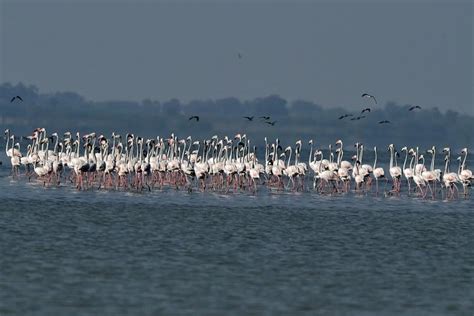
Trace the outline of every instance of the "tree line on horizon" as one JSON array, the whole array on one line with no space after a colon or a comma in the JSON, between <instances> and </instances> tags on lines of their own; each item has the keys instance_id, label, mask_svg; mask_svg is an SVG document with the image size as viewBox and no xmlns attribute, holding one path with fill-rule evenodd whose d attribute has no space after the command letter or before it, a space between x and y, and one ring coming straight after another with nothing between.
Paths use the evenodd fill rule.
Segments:
<instances>
[{"instance_id":1,"label":"tree line on horizon","mask_svg":"<svg viewBox=\"0 0 474 316\"><path fill-rule=\"evenodd\" d=\"M371 106L371 113L364 113L365 118L351 121L351 117L339 119L341 115L351 113L358 117L360 110L349 110L343 107L327 108L310 101L298 100L289 102L278 95L273 95L247 100L231 97L219 99L195 100L184 103L177 99L162 101L147 99L140 101L91 101L74 92L40 93L36 86L31 85L4 83L0 85L0 123L4 129L9 128L17 135L29 135L35 127L45 127L50 131L87 133L94 131L109 136L113 131L121 133L130 132L146 137L165 136L173 132L181 137L208 138L215 134L222 136L233 136L237 133L245 133L259 145L263 143L264 136L273 139L277 137L283 141L291 143L299 139L306 141L311 139L323 146L341 139L348 145L360 141L370 146L385 146L391 143L401 146L450 146L457 148L474 145L474 117L449 110L443 113L437 107L426 108L416 111L408 111L410 104L402 105L389 101L383 106ZM261 116L270 116L275 125L265 124ZM187 118L194 115L200 116L199 122L191 121ZM17 95L21 96L24 101L10 99ZM382 120L389 120L390 124L377 124ZM255 117L251 122L243 116Z\"/></svg>"}]
</instances>

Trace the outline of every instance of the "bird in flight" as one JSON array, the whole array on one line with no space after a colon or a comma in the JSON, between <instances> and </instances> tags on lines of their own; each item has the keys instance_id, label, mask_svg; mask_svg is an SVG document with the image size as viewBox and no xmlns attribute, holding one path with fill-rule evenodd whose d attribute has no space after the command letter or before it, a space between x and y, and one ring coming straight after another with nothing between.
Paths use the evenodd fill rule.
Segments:
<instances>
[{"instance_id":1,"label":"bird in flight","mask_svg":"<svg viewBox=\"0 0 474 316\"><path fill-rule=\"evenodd\" d=\"M253 121L254 116L244 116L243 118L247 119L249 121Z\"/></svg>"},{"instance_id":2,"label":"bird in flight","mask_svg":"<svg viewBox=\"0 0 474 316\"><path fill-rule=\"evenodd\" d=\"M365 116L360 116L352 118L351 117L351 121L358 120L365 118Z\"/></svg>"},{"instance_id":3,"label":"bird in flight","mask_svg":"<svg viewBox=\"0 0 474 316\"><path fill-rule=\"evenodd\" d=\"M270 124L268 125L274 126L277 121L273 121L273 122L266 121L265 123Z\"/></svg>"},{"instance_id":4,"label":"bird in flight","mask_svg":"<svg viewBox=\"0 0 474 316\"><path fill-rule=\"evenodd\" d=\"M370 108L366 108L362 110L361 113L362 114L365 112L371 112L371 109Z\"/></svg>"},{"instance_id":5,"label":"bird in flight","mask_svg":"<svg viewBox=\"0 0 474 316\"><path fill-rule=\"evenodd\" d=\"M189 120L196 119L196 121L199 121L199 116L191 116L189 119Z\"/></svg>"},{"instance_id":6,"label":"bird in flight","mask_svg":"<svg viewBox=\"0 0 474 316\"><path fill-rule=\"evenodd\" d=\"M342 115L337 119L341 120L347 117L353 116L353 114L345 114L343 115Z\"/></svg>"},{"instance_id":7,"label":"bird in flight","mask_svg":"<svg viewBox=\"0 0 474 316\"><path fill-rule=\"evenodd\" d=\"M269 120L270 118L270 116L260 116L259 118L266 120Z\"/></svg>"},{"instance_id":8,"label":"bird in flight","mask_svg":"<svg viewBox=\"0 0 474 316\"><path fill-rule=\"evenodd\" d=\"M377 104L376 98L372 95L365 93L364 92L361 96L361 97L366 98L370 98L374 100L375 104Z\"/></svg>"},{"instance_id":9,"label":"bird in flight","mask_svg":"<svg viewBox=\"0 0 474 316\"><path fill-rule=\"evenodd\" d=\"M417 105L415 106L411 106L409 109L409 111L412 111L416 109L421 109L421 107Z\"/></svg>"},{"instance_id":10,"label":"bird in flight","mask_svg":"<svg viewBox=\"0 0 474 316\"><path fill-rule=\"evenodd\" d=\"M379 121L378 124L385 124L392 123L388 120L382 120L384 121Z\"/></svg>"},{"instance_id":11,"label":"bird in flight","mask_svg":"<svg viewBox=\"0 0 474 316\"><path fill-rule=\"evenodd\" d=\"M19 101L23 102L23 100L20 96L16 95L18 96L14 96L11 100L10 102L12 102L16 99L21 100Z\"/></svg>"}]
</instances>

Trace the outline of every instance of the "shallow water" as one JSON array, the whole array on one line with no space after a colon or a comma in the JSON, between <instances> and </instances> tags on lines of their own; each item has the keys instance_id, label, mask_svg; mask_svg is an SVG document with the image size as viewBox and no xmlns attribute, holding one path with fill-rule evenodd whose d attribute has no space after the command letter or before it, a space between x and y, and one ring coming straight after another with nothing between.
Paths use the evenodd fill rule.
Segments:
<instances>
[{"instance_id":1,"label":"shallow water","mask_svg":"<svg viewBox=\"0 0 474 316\"><path fill-rule=\"evenodd\" d=\"M0 315L59 315L80 314L113 315L202 314L206 315L279 313L288 315L297 313L343 315L472 315L474 308L474 198L445 202L402 197L378 198L371 196L325 196L309 193L284 193L261 191L256 195L232 193L227 195L195 192L190 193L168 189L143 193L91 191L79 192L67 187L45 188L39 183L11 180L7 166L0 168L0 193L3 202L0 207Z\"/></svg>"}]
</instances>

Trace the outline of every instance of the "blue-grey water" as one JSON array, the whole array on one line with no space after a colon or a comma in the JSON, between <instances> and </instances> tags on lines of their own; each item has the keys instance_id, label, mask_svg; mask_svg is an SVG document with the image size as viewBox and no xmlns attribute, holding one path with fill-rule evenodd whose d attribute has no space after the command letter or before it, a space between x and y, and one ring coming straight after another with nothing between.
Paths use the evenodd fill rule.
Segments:
<instances>
[{"instance_id":1,"label":"blue-grey water","mask_svg":"<svg viewBox=\"0 0 474 316\"><path fill-rule=\"evenodd\" d=\"M474 198L448 201L401 197L381 197L349 195L327 196L311 193L259 192L255 195L240 193L222 194L178 191L169 189L140 193L93 191L78 192L70 187L45 188L39 183L11 179L7 163L0 170L0 315L159 315L180 314L203 315L244 314L397 315L474 315Z\"/></svg>"}]
</instances>

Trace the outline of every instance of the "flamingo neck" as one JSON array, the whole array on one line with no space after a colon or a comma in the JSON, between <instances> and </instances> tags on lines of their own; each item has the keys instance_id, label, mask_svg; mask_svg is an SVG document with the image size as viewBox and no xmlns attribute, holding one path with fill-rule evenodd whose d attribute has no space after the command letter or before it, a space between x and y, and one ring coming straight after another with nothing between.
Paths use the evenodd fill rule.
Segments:
<instances>
[{"instance_id":1,"label":"flamingo neck","mask_svg":"<svg viewBox=\"0 0 474 316\"><path fill-rule=\"evenodd\" d=\"M6 141L5 151L8 156L8 152L10 137L10 131L8 130L6 138L7 138Z\"/></svg>"},{"instance_id":2,"label":"flamingo neck","mask_svg":"<svg viewBox=\"0 0 474 316\"><path fill-rule=\"evenodd\" d=\"M467 148L465 154L465 155L463 159L461 167L461 171L464 171L465 167L465 164L468 153Z\"/></svg>"},{"instance_id":3,"label":"flamingo neck","mask_svg":"<svg viewBox=\"0 0 474 316\"><path fill-rule=\"evenodd\" d=\"M431 163L430 168L431 172L432 171L434 170L435 158L435 154L436 152L434 148L432 155Z\"/></svg>"},{"instance_id":4,"label":"flamingo neck","mask_svg":"<svg viewBox=\"0 0 474 316\"><path fill-rule=\"evenodd\" d=\"M266 139L265 140L265 165L267 165L268 161L268 145Z\"/></svg>"},{"instance_id":5,"label":"flamingo neck","mask_svg":"<svg viewBox=\"0 0 474 316\"><path fill-rule=\"evenodd\" d=\"M288 159L287 166L287 168L290 164L292 153L292 148L290 147L289 151L290 151Z\"/></svg>"},{"instance_id":6,"label":"flamingo neck","mask_svg":"<svg viewBox=\"0 0 474 316\"><path fill-rule=\"evenodd\" d=\"M449 153L447 153L446 158L444 173L445 174L447 174L449 171Z\"/></svg>"},{"instance_id":7,"label":"flamingo neck","mask_svg":"<svg viewBox=\"0 0 474 316\"><path fill-rule=\"evenodd\" d=\"M406 150L406 153L403 166L403 170L405 170L408 156L408 150Z\"/></svg>"},{"instance_id":8,"label":"flamingo neck","mask_svg":"<svg viewBox=\"0 0 474 316\"><path fill-rule=\"evenodd\" d=\"M59 139L59 136L56 136L56 139L53 151L56 152L57 152L58 143Z\"/></svg>"},{"instance_id":9,"label":"flamingo neck","mask_svg":"<svg viewBox=\"0 0 474 316\"><path fill-rule=\"evenodd\" d=\"M410 161L409 168L412 169L413 169L413 165L415 156L412 156Z\"/></svg>"},{"instance_id":10,"label":"flamingo neck","mask_svg":"<svg viewBox=\"0 0 474 316\"><path fill-rule=\"evenodd\" d=\"M342 149L342 144L341 147L340 146L339 151L337 159L337 163L338 167L340 166L342 159L342 154L343 156Z\"/></svg>"},{"instance_id":11,"label":"flamingo neck","mask_svg":"<svg viewBox=\"0 0 474 316\"><path fill-rule=\"evenodd\" d=\"M374 159L374 163L373 167L374 171L376 169L377 157L377 150L375 146L374 149L374 157L375 155Z\"/></svg>"},{"instance_id":12,"label":"flamingo neck","mask_svg":"<svg viewBox=\"0 0 474 316\"><path fill-rule=\"evenodd\" d=\"M390 168L394 167L393 166L393 156L394 152L393 151L393 147L390 147Z\"/></svg>"}]
</instances>

